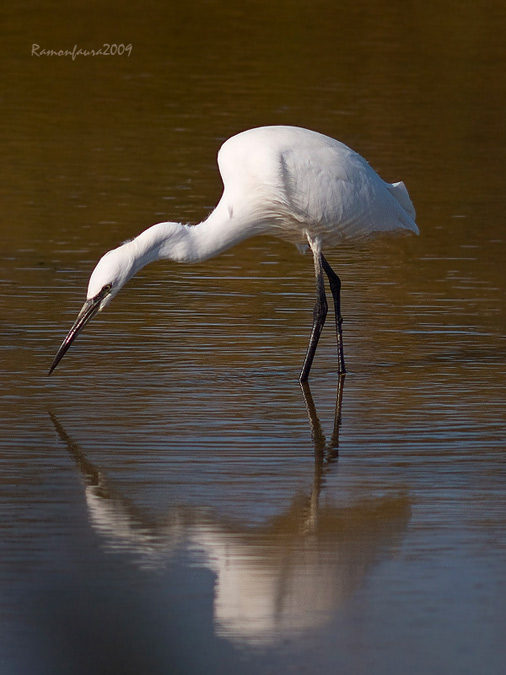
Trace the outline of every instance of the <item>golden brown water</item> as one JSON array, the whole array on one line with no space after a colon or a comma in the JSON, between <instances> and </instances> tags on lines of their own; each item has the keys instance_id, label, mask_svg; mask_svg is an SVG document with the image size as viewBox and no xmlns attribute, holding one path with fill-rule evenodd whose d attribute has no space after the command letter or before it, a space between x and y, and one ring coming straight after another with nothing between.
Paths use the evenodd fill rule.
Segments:
<instances>
[{"instance_id":1,"label":"golden brown water","mask_svg":"<svg viewBox=\"0 0 506 675\"><path fill-rule=\"evenodd\" d=\"M5 10L2 24L1 165L0 311L3 318L0 441L0 671L5 674L267 672L500 674L504 670L506 617L506 345L504 252L506 56L506 8L497 0L482 3L246 2L240 4L199 2L151 3L23 4ZM328 257L342 278L345 349L349 371L342 392L342 421L333 430L337 388L334 339L330 320L317 353L308 392L296 385L310 328L313 297L312 261L281 241L257 238L197 267L158 264L142 271L78 340L49 380L45 373L83 301L89 273L102 252L164 218L198 223L219 199L221 186L214 159L221 141L244 128L277 123L307 126L340 139L364 155L386 180L405 180L417 209L421 237L332 252ZM132 45L131 56L31 56L33 43L44 49L100 48L105 43Z\"/></svg>"}]
</instances>

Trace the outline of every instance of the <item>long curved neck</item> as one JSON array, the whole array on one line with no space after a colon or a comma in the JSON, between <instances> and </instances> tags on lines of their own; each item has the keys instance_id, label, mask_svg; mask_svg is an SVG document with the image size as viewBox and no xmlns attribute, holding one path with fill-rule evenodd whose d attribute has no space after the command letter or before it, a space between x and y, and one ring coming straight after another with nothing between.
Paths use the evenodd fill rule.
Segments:
<instances>
[{"instance_id":1,"label":"long curved neck","mask_svg":"<svg viewBox=\"0 0 506 675\"><path fill-rule=\"evenodd\" d=\"M197 225L185 225L173 222L164 222L154 225L143 232L128 244L134 247L134 254L137 261L136 271L150 262L162 259L168 259L178 262L199 262L215 256L243 240L266 231L267 225L264 219L250 215L233 217L223 205L219 205L206 220Z\"/></svg>"}]
</instances>

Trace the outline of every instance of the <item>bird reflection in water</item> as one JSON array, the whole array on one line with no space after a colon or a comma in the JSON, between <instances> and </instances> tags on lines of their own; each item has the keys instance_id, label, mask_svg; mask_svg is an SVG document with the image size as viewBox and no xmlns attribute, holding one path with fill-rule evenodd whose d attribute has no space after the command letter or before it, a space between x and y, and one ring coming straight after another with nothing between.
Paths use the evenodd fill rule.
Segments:
<instances>
[{"instance_id":1,"label":"bird reflection in water","mask_svg":"<svg viewBox=\"0 0 506 675\"><path fill-rule=\"evenodd\" d=\"M50 415L59 437L76 463L83 481L90 525L101 537L106 550L127 552L139 567L161 571L172 560L176 552L188 550L198 563L203 562L216 576L214 595L214 629L216 634L239 644L264 646L301 635L327 624L351 594L362 585L374 566L392 555L404 536L410 517L410 499L405 495L366 499L344 506L334 506L328 498L321 502L325 474L336 465L344 376L339 377L333 434L329 442L325 439L308 383L301 385L312 433L315 461L311 490L306 496L296 495L285 511L257 526L213 514L203 505L175 506L162 521L154 522L110 485L104 473L87 460L84 453L51 412Z\"/></svg>"}]
</instances>

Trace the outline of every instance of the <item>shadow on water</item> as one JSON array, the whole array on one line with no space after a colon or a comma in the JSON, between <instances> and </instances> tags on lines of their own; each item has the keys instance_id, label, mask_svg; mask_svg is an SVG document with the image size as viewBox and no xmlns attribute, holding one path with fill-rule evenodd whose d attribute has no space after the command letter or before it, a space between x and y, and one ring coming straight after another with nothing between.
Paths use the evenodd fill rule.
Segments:
<instances>
[{"instance_id":1,"label":"shadow on water","mask_svg":"<svg viewBox=\"0 0 506 675\"><path fill-rule=\"evenodd\" d=\"M338 385L333 434L327 443L308 384L302 388L311 429L314 448L314 472L310 491L301 495L298 491L286 509L258 525L247 525L238 518L219 516L210 509L197 505L174 506L163 518L152 519L109 483L106 474L87 459L85 452L64 428L53 413L49 413L57 433L78 468L83 483L89 525L99 536L105 552L126 554L138 568L159 573L182 551L188 552L193 565L201 565L215 575L213 606L214 634L235 644L262 647L305 634L328 623L350 595L363 585L372 568L393 553L405 535L411 514L410 499L404 495L363 500L348 506L335 506L325 491L325 476L337 462L344 377Z\"/></svg>"}]
</instances>

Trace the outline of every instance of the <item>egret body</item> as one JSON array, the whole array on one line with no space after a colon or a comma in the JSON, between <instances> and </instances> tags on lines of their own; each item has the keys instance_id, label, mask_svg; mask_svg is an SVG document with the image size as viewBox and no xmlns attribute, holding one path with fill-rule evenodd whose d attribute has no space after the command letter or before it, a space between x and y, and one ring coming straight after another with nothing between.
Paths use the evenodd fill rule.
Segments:
<instances>
[{"instance_id":1,"label":"egret body","mask_svg":"<svg viewBox=\"0 0 506 675\"><path fill-rule=\"evenodd\" d=\"M254 235L270 234L292 242L302 251L309 247L313 253L317 293L311 337L300 377L301 382L307 380L328 308L325 293L323 273L328 277L335 307L339 373L345 372L342 338L340 300L340 280L323 255L323 249L335 247L344 241L404 230L418 234L413 206L403 182L391 184L383 181L363 158L345 145L320 133L297 127L269 126L245 131L225 141L218 154L218 163L224 187L219 203L206 220L195 226L166 221L153 225L135 238L108 252L100 259L89 280L87 298L74 324L57 352L49 373L53 371L81 329L99 312L104 309L128 280L147 264L162 259L189 263L203 261Z\"/></svg>"}]
</instances>

